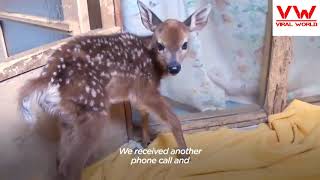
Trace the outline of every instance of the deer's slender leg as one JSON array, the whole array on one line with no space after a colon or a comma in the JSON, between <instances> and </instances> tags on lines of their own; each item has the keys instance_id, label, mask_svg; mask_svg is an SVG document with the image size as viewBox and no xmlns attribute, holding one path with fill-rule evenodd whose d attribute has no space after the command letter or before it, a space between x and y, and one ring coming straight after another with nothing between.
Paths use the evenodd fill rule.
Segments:
<instances>
[{"instance_id":1,"label":"deer's slender leg","mask_svg":"<svg viewBox=\"0 0 320 180\"><path fill-rule=\"evenodd\" d=\"M149 114L144 110L140 110L140 112L142 123L142 133L143 143L146 148L150 142L149 129Z\"/></svg>"},{"instance_id":2,"label":"deer's slender leg","mask_svg":"<svg viewBox=\"0 0 320 180\"><path fill-rule=\"evenodd\" d=\"M143 96L146 98L137 98L139 99L136 103L136 105L141 107L149 112L153 113L157 116L163 121L169 124L171 128L173 134L176 140L178 147L182 149L186 149L187 148L184 137L183 138L183 133L179 119L177 117L172 111L169 105L161 95L156 91L148 93L145 93Z\"/></svg>"},{"instance_id":3,"label":"deer's slender leg","mask_svg":"<svg viewBox=\"0 0 320 180\"><path fill-rule=\"evenodd\" d=\"M96 148L101 137L104 124L105 118L107 118L106 114L98 112L84 112L79 116L75 119L67 119L72 121L76 123L69 124L67 123L61 125L61 129L62 131L58 156L59 160L58 169L58 173L62 179L71 180L81 180L81 172L85 165L88 159L92 154Z\"/></svg>"}]
</instances>

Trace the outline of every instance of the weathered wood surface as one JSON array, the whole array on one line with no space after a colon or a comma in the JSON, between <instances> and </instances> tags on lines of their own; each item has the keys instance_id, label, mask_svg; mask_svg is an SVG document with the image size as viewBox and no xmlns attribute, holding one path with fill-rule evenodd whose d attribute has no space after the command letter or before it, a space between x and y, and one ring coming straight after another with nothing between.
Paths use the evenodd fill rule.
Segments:
<instances>
[{"instance_id":1,"label":"weathered wood surface","mask_svg":"<svg viewBox=\"0 0 320 180\"><path fill-rule=\"evenodd\" d=\"M102 21L102 28L106 29L108 28L115 27L116 25L115 12L114 1L112 0L99 0L100 2L101 19Z\"/></svg>"},{"instance_id":2,"label":"weathered wood surface","mask_svg":"<svg viewBox=\"0 0 320 180\"><path fill-rule=\"evenodd\" d=\"M64 21L68 23L71 27L72 33L75 35L82 33L86 33L86 32L90 31L90 27L89 16L87 0L62 0L62 4L64 16Z\"/></svg>"},{"instance_id":3,"label":"weathered wood surface","mask_svg":"<svg viewBox=\"0 0 320 180\"><path fill-rule=\"evenodd\" d=\"M91 0L89 1L88 2L88 8L89 14L90 26L91 30L98 29L98 28L102 28L102 24L101 13L100 4L99 0Z\"/></svg>"},{"instance_id":4,"label":"weathered wood surface","mask_svg":"<svg viewBox=\"0 0 320 180\"><path fill-rule=\"evenodd\" d=\"M266 96L267 84L268 75L269 69L271 52L272 40L272 0L268 0L268 10L266 19L265 32L264 42L263 49L261 68L260 78L259 89L259 103L262 107L264 105Z\"/></svg>"},{"instance_id":5,"label":"weathered wood surface","mask_svg":"<svg viewBox=\"0 0 320 180\"><path fill-rule=\"evenodd\" d=\"M8 57L6 45L4 38L4 36L1 23L0 24L0 62L3 62L1 61Z\"/></svg>"},{"instance_id":6,"label":"weathered wood surface","mask_svg":"<svg viewBox=\"0 0 320 180\"><path fill-rule=\"evenodd\" d=\"M320 103L320 95L315 95L317 96L302 97L298 97L294 99L296 99L306 102L314 104L319 103ZM288 104L294 100L292 99L288 99Z\"/></svg>"},{"instance_id":7,"label":"weathered wood surface","mask_svg":"<svg viewBox=\"0 0 320 180\"><path fill-rule=\"evenodd\" d=\"M234 128L245 127L259 124L267 121L267 115L263 109L254 107L250 107L246 108L243 108L231 110L225 110L213 112L210 116L204 113L195 114L191 114L191 117L185 116L180 116L183 131L188 133L201 131L208 130L213 130L222 127L227 127ZM155 123L150 125L151 133L156 134L162 132L170 131L168 125L161 123Z\"/></svg>"},{"instance_id":8,"label":"weathered wood surface","mask_svg":"<svg viewBox=\"0 0 320 180\"><path fill-rule=\"evenodd\" d=\"M180 121L193 121L207 119L213 118L224 117L240 114L253 112L261 110L261 107L257 105L249 105L245 106L236 108L221 110L212 111L208 111L196 113L192 113L185 115L178 116L180 117L178 118L182 120ZM151 125L160 125L159 121L154 121L149 124Z\"/></svg>"},{"instance_id":9,"label":"weathered wood surface","mask_svg":"<svg viewBox=\"0 0 320 180\"><path fill-rule=\"evenodd\" d=\"M292 41L292 37L273 37L272 40L271 58L270 60L269 71L267 81L267 86L265 102L264 107L268 115L269 114L273 114L281 112L286 106L287 102L288 78L288 73L289 65L293 59Z\"/></svg>"},{"instance_id":10,"label":"weathered wood surface","mask_svg":"<svg viewBox=\"0 0 320 180\"><path fill-rule=\"evenodd\" d=\"M123 27L123 22L121 10L121 0L114 0L114 14L115 22L115 26L122 27Z\"/></svg>"},{"instance_id":11,"label":"weathered wood surface","mask_svg":"<svg viewBox=\"0 0 320 180\"><path fill-rule=\"evenodd\" d=\"M68 33L72 31L68 23L61 21L55 20L51 20L46 18L29 15L22 14L18 13L15 13L3 12L1 10L0 15L0 20L8 20L17 22L22 23L33 25L37 26L51 29L65 32L69 32Z\"/></svg>"},{"instance_id":12,"label":"weathered wood surface","mask_svg":"<svg viewBox=\"0 0 320 180\"><path fill-rule=\"evenodd\" d=\"M50 56L53 51L58 48L65 43L73 39L78 36L74 36L69 38L68 38L52 43L33 49L24 52L10 57L5 60L5 62L0 63L0 82L15 76L29 71L40 67L46 64L48 56ZM86 35L92 35L111 34L120 32L120 28L112 28L110 29L100 29L92 31L89 32L81 35L81 36Z\"/></svg>"},{"instance_id":13,"label":"weathered wood surface","mask_svg":"<svg viewBox=\"0 0 320 180\"><path fill-rule=\"evenodd\" d=\"M117 26L118 27L122 28L123 24L122 22L121 11L121 1L119 0L99 0L100 2L100 7L102 24L102 28L109 28Z\"/></svg>"},{"instance_id":14,"label":"weathered wood surface","mask_svg":"<svg viewBox=\"0 0 320 180\"><path fill-rule=\"evenodd\" d=\"M130 102L126 101L128 102L124 102L124 104L123 102L124 108L126 119L126 129L127 127L128 140L133 139L133 123L132 112L132 108Z\"/></svg>"}]
</instances>

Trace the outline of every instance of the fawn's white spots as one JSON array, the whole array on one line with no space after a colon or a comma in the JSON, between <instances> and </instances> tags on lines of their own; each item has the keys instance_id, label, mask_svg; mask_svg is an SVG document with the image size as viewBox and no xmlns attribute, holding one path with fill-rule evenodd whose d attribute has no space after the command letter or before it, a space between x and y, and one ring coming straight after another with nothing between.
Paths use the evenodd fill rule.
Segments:
<instances>
[{"instance_id":1,"label":"fawn's white spots","mask_svg":"<svg viewBox=\"0 0 320 180\"><path fill-rule=\"evenodd\" d=\"M42 71L41 76L46 76L47 74L47 72L43 72Z\"/></svg>"},{"instance_id":2,"label":"fawn's white spots","mask_svg":"<svg viewBox=\"0 0 320 180\"><path fill-rule=\"evenodd\" d=\"M91 94L94 99L97 95L96 91L93 89L91 89Z\"/></svg>"},{"instance_id":3,"label":"fawn's white spots","mask_svg":"<svg viewBox=\"0 0 320 180\"><path fill-rule=\"evenodd\" d=\"M70 76L75 72L72 70L70 70L68 73L69 77Z\"/></svg>"},{"instance_id":4,"label":"fawn's white spots","mask_svg":"<svg viewBox=\"0 0 320 180\"><path fill-rule=\"evenodd\" d=\"M103 77L109 78L110 76L111 75L104 73L106 72L101 72L100 76Z\"/></svg>"},{"instance_id":5,"label":"fawn's white spots","mask_svg":"<svg viewBox=\"0 0 320 180\"><path fill-rule=\"evenodd\" d=\"M90 106L93 107L94 105L94 101L92 99L90 102Z\"/></svg>"},{"instance_id":6,"label":"fawn's white spots","mask_svg":"<svg viewBox=\"0 0 320 180\"><path fill-rule=\"evenodd\" d=\"M143 51L142 50L139 50L137 51L138 57L141 57Z\"/></svg>"},{"instance_id":7,"label":"fawn's white spots","mask_svg":"<svg viewBox=\"0 0 320 180\"><path fill-rule=\"evenodd\" d=\"M112 73L111 71L111 76L114 76L118 74L116 73L118 72L114 71Z\"/></svg>"},{"instance_id":8,"label":"fawn's white spots","mask_svg":"<svg viewBox=\"0 0 320 180\"><path fill-rule=\"evenodd\" d=\"M81 52L80 48L76 48L76 47L72 50L76 53L80 53Z\"/></svg>"},{"instance_id":9,"label":"fawn's white spots","mask_svg":"<svg viewBox=\"0 0 320 180\"><path fill-rule=\"evenodd\" d=\"M90 92L90 88L87 84L85 87L85 90L88 94Z\"/></svg>"},{"instance_id":10,"label":"fawn's white spots","mask_svg":"<svg viewBox=\"0 0 320 180\"><path fill-rule=\"evenodd\" d=\"M87 54L85 57L89 62L91 59L90 55Z\"/></svg>"},{"instance_id":11,"label":"fawn's white spots","mask_svg":"<svg viewBox=\"0 0 320 180\"><path fill-rule=\"evenodd\" d=\"M135 74L138 74L140 71L139 67L136 67L135 70Z\"/></svg>"},{"instance_id":12,"label":"fawn's white spots","mask_svg":"<svg viewBox=\"0 0 320 180\"><path fill-rule=\"evenodd\" d=\"M72 86L76 85L74 93L70 93L71 98L91 108L89 109L93 111L98 111L105 107L105 103L98 98L105 97L104 88L112 76L123 77L132 81L139 76L145 78L150 78L151 75L141 69L151 64L151 60L141 47L143 46L141 41L134 36L129 34L123 34L117 37L91 38L82 38L82 39L72 43L73 46L65 46L60 54L54 58L57 63L51 79L51 83L58 83L56 87L63 86L67 87L59 90L65 90L65 89L72 92ZM75 53L75 52L80 52L84 54ZM44 71L41 75L45 75Z\"/></svg>"}]
</instances>

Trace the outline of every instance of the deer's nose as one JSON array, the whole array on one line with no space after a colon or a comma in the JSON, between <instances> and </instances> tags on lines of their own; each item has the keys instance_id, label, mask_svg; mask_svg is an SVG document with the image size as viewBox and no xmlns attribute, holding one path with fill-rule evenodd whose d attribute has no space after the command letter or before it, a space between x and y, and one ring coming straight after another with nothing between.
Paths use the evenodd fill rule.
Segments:
<instances>
[{"instance_id":1,"label":"deer's nose","mask_svg":"<svg viewBox=\"0 0 320 180\"><path fill-rule=\"evenodd\" d=\"M174 61L168 64L168 72L173 75L175 75L179 73L181 69L181 66L178 62Z\"/></svg>"}]
</instances>

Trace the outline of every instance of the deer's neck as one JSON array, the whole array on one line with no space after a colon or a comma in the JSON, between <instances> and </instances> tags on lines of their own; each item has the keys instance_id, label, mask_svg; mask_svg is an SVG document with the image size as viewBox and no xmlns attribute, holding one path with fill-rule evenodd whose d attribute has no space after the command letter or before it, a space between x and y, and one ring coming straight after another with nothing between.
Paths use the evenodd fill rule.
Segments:
<instances>
[{"instance_id":1,"label":"deer's neck","mask_svg":"<svg viewBox=\"0 0 320 180\"><path fill-rule=\"evenodd\" d=\"M168 75L167 70L167 69L165 65L161 64L161 60L159 58L157 51L154 47L153 43L153 36L139 36L139 37L143 42L144 45L146 49L145 49L148 53L150 57L152 60L153 68L153 72L155 79L156 83L159 84L161 79Z\"/></svg>"}]
</instances>

